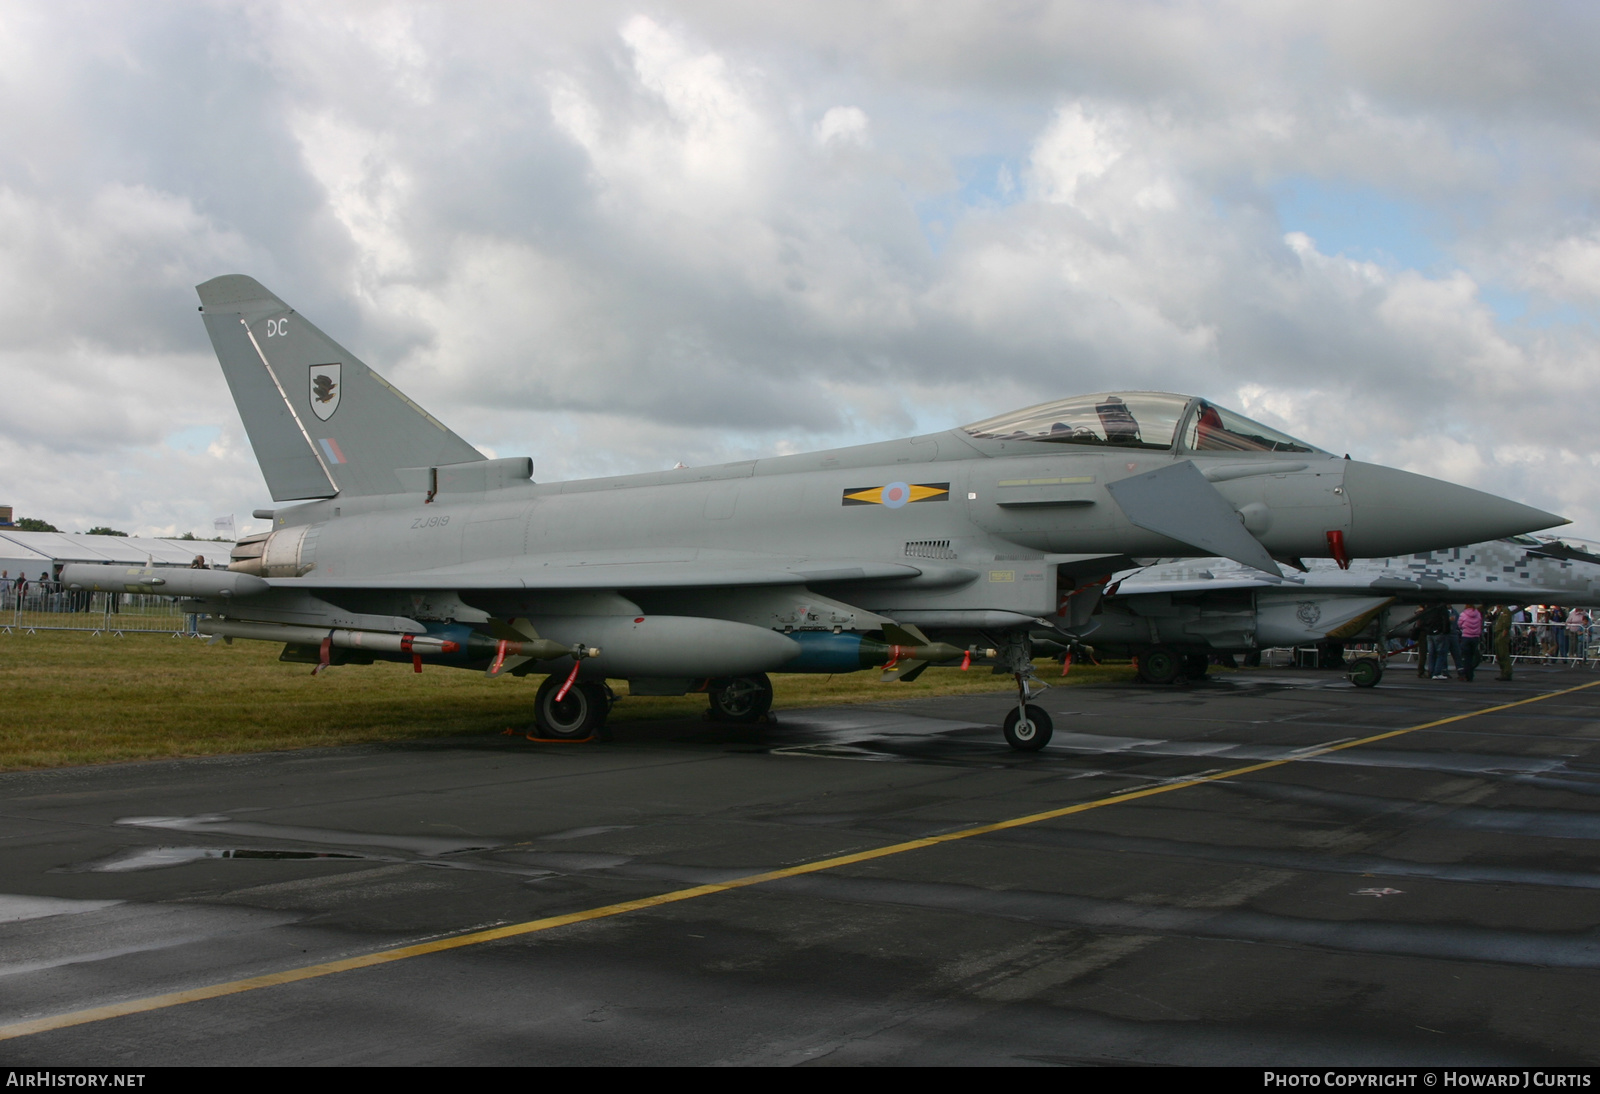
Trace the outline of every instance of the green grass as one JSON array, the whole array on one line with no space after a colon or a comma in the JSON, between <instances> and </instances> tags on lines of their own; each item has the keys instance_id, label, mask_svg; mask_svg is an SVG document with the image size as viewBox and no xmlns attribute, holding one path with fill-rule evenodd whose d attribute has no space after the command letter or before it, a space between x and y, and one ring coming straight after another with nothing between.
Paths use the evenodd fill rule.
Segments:
<instances>
[{"instance_id":1,"label":"green grass","mask_svg":"<svg viewBox=\"0 0 1600 1094\"><path fill-rule=\"evenodd\" d=\"M241 641L232 645L149 635L114 637L65 632L0 637L0 771L157 758L241 753L383 741L492 734L529 724L538 677L488 680L479 672L433 666L416 675L407 664L334 667L313 678L307 665L279 663L277 644ZM880 684L875 671L833 676L773 674L777 709L1007 690L1009 681L978 667L969 672L935 668L912 683ZM706 708L704 696L626 698L611 712L612 723L697 716ZM1075 666L1066 682L1085 683L1132 679L1127 665ZM1059 666L1040 661L1040 676L1058 684Z\"/></svg>"}]
</instances>

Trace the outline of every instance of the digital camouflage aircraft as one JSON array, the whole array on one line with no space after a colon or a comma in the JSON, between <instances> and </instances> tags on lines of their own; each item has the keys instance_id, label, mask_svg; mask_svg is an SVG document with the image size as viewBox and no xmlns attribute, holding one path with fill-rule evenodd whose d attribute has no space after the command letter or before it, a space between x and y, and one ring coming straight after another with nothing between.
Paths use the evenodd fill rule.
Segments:
<instances>
[{"instance_id":1,"label":"digital camouflage aircraft","mask_svg":"<svg viewBox=\"0 0 1600 1094\"><path fill-rule=\"evenodd\" d=\"M1042 748L1052 729L1043 711L1027 702L1032 687L1031 630L1069 638L1088 628L1104 580L1143 557L1217 554L1277 575L1277 559L1385 555L1493 538L1565 522L1543 511L1450 484L1333 455L1194 396L1135 392L1067 398L936 434L821 452L592 480L534 483L529 457L488 459L250 277L231 275L198 286L205 323L276 507L256 512L273 530L238 542L229 572L66 569L68 584L192 597L204 634L284 643L283 659L327 666L385 659L468 667L496 676L545 675L534 702L535 721L547 737L586 738L602 725L612 698L606 680L627 679L631 695L705 692L718 718L757 719L773 701L769 671L835 673L882 666L885 677L911 681L929 664L988 664L1015 677L1019 699L1004 721L1005 738L1018 749Z\"/></svg>"},{"instance_id":2,"label":"digital camouflage aircraft","mask_svg":"<svg viewBox=\"0 0 1600 1094\"><path fill-rule=\"evenodd\" d=\"M1520 535L1466 546L1356 561L1346 571L1327 561L1309 560L1307 572L1281 580L1221 558L1172 560L1116 575L1099 607L1095 629L1086 641L1098 651L1134 655L1142 678L1151 683L1170 683L1181 675L1203 675L1208 656L1351 640L1366 634L1390 634L1392 625L1403 623L1411 607L1432 603L1547 604L1600 607L1600 558L1591 545ZM1368 665L1352 678L1367 686L1381 678L1381 665L1376 675Z\"/></svg>"}]
</instances>

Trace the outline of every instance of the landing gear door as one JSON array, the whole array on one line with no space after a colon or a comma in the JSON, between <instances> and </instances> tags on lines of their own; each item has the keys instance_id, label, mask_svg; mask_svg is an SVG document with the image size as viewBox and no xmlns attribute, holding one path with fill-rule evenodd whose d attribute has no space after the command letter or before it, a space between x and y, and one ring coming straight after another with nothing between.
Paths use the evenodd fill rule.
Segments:
<instances>
[{"instance_id":1,"label":"landing gear door","mask_svg":"<svg viewBox=\"0 0 1600 1094\"><path fill-rule=\"evenodd\" d=\"M1059 607L1056 614L1062 628L1075 633L1083 631L1090 626L1092 616L1099 607L1109 575L1093 579L1074 579L1064 566L1058 568Z\"/></svg>"}]
</instances>

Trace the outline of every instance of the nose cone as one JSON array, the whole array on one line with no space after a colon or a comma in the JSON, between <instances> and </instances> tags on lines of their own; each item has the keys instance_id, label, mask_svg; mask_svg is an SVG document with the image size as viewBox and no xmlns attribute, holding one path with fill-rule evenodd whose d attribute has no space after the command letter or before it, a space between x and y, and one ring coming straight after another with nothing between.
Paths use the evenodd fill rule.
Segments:
<instances>
[{"instance_id":1,"label":"nose cone","mask_svg":"<svg viewBox=\"0 0 1600 1094\"><path fill-rule=\"evenodd\" d=\"M1352 461L1347 464L1344 483L1351 513L1347 550L1352 556L1380 557L1476 543L1570 523L1567 519L1503 498L1438 480L1386 467Z\"/></svg>"}]
</instances>

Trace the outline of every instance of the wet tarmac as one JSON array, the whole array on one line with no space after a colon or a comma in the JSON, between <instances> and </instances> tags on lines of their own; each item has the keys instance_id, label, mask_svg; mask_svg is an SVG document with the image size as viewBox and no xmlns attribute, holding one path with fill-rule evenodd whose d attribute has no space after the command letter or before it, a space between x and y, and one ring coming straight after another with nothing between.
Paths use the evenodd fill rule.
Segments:
<instances>
[{"instance_id":1,"label":"wet tarmac","mask_svg":"<svg viewBox=\"0 0 1600 1094\"><path fill-rule=\"evenodd\" d=\"M1392 671L1376 689L1355 689L1334 673L1253 669L1190 686L1055 687L1039 699L1057 725L1053 744L1040 754L1011 753L996 729L1006 697L915 698L915 685L885 686L886 704L809 710L779 710L775 725L727 728L696 720L619 725L608 744L540 745L508 736L0 775L0 1065L325 1064L1597 1064L1600 1053L1600 687L1587 672L1520 667L1517 682L1435 682Z\"/></svg>"}]
</instances>

